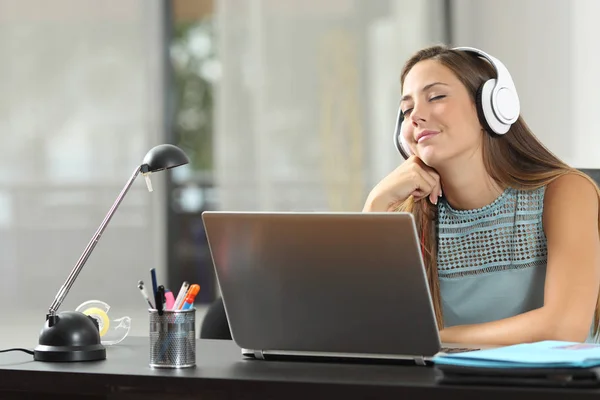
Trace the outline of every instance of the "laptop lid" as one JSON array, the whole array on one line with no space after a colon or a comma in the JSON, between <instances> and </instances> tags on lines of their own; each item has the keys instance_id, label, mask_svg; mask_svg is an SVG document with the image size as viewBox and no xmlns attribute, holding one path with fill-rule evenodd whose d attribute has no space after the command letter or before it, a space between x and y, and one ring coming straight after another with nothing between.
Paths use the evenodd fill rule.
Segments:
<instances>
[{"instance_id":1,"label":"laptop lid","mask_svg":"<svg viewBox=\"0 0 600 400\"><path fill-rule=\"evenodd\" d=\"M202 216L215 269L233 339L240 348L268 351L432 356L440 350L440 341L413 218L410 213L230 212L204 212Z\"/></svg>"}]
</instances>

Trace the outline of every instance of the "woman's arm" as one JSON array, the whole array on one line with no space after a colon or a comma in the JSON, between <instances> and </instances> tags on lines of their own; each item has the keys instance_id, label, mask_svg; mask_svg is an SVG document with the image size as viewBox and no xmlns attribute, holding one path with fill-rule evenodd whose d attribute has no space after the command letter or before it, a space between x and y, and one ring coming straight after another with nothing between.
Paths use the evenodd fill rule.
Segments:
<instances>
[{"instance_id":1,"label":"woman's arm","mask_svg":"<svg viewBox=\"0 0 600 400\"><path fill-rule=\"evenodd\" d=\"M598 229L599 202L595 187L583 177L573 174L569 174L557 179L547 186L544 200L543 223L548 245L548 257L544 295L544 303L542 307L513 317L487 323L450 327L441 331L441 339L445 342L490 344L498 344L502 345L547 340L584 341L588 335L598 297L600 284L600 239Z\"/></svg>"}]
</instances>

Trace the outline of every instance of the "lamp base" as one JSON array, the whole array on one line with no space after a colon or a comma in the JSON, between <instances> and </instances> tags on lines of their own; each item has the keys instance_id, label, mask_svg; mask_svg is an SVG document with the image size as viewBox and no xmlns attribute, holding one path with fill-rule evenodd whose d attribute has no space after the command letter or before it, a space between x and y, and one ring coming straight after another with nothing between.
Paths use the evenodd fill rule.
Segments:
<instances>
[{"instance_id":1,"label":"lamp base","mask_svg":"<svg viewBox=\"0 0 600 400\"><path fill-rule=\"evenodd\" d=\"M101 344L101 340L97 323L94 319L80 312L70 311L66 311L55 315L48 315L44 326L39 337L39 344L34 350L34 360L38 361L57 362L70 362L102 360L106 359L106 348Z\"/></svg>"}]
</instances>

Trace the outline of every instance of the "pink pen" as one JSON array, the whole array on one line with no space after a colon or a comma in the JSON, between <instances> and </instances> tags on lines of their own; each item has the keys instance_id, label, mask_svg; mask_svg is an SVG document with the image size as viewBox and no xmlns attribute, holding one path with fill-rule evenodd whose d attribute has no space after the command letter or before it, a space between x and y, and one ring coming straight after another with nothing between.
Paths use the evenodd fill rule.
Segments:
<instances>
[{"instance_id":1,"label":"pink pen","mask_svg":"<svg viewBox=\"0 0 600 400\"><path fill-rule=\"evenodd\" d=\"M175 302L175 300L172 292L170 290L165 292L166 306L165 310L172 310Z\"/></svg>"}]
</instances>

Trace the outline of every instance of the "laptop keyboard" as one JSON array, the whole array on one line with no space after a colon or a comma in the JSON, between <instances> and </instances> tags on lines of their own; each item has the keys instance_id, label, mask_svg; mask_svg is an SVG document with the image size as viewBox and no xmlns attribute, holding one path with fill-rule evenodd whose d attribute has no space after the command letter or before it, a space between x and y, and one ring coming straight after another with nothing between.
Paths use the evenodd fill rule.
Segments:
<instances>
[{"instance_id":1,"label":"laptop keyboard","mask_svg":"<svg viewBox=\"0 0 600 400\"><path fill-rule=\"evenodd\" d=\"M451 347L442 347L441 350L441 352L448 353L458 353L474 351L481 350L477 348L471 348Z\"/></svg>"}]
</instances>

